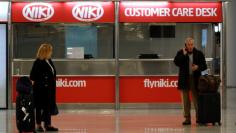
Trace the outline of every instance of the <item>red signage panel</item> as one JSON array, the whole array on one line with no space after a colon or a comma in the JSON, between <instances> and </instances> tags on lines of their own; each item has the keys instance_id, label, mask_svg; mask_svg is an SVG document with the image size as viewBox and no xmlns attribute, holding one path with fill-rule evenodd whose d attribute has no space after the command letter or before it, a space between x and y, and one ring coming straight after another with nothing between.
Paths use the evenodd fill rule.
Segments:
<instances>
[{"instance_id":1,"label":"red signage panel","mask_svg":"<svg viewBox=\"0 0 236 133\"><path fill-rule=\"evenodd\" d=\"M121 76L120 79L120 102L123 103L180 103L181 101L180 92L177 90L178 76ZM115 103L115 77L111 77L109 76L105 77L97 76L58 76L57 79L57 102L60 103ZM13 102L15 102L17 93L16 92L16 82L19 77L15 76L13 78Z\"/></svg>"},{"instance_id":2,"label":"red signage panel","mask_svg":"<svg viewBox=\"0 0 236 133\"><path fill-rule=\"evenodd\" d=\"M12 21L15 22L114 22L114 3L112 2L51 2L47 3L41 2L24 2L22 3L13 3L12 6Z\"/></svg>"},{"instance_id":3,"label":"red signage panel","mask_svg":"<svg viewBox=\"0 0 236 133\"><path fill-rule=\"evenodd\" d=\"M178 76L153 76L149 77L145 76L125 76L120 78L120 102L123 103L180 103L181 101L180 93L177 88L178 78Z\"/></svg>"},{"instance_id":4,"label":"red signage panel","mask_svg":"<svg viewBox=\"0 0 236 133\"><path fill-rule=\"evenodd\" d=\"M114 22L115 15L114 6L114 2L51 2L47 3L37 2L28 3L26 2L21 3L12 3L12 21L15 22ZM181 3L159 2L149 2L145 1L139 2L129 1L131 2L120 2L120 22L222 22L222 2L208 3L204 2L200 3Z\"/></svg>"},{"instance_id":5,"label":"red signage panel","mask_svg":"<svg viewBox=\"0 0 236 133\"><path fill-rule=\"evenodd\" d=\"M222 4L221 2L209 3L204 2L200 3L183 3L161 2L148 2L144 1L140 2L133 2L129 1L131 2L121 2L120 5L120 22L222 22Z\"/></svg>"},{"instance_id":6,"label":"red signage panel","mask_svg":"<svg viewBox=\"0 0 236 133\"><path fill-rule=\"evenodd\" d=\"M56 96L58 104L59 103L114 103L115 99L115 78L109 76L105 77L97 76L98 77L92 76L69 76L71 77L65 76L58 76L57 79L57 90ZM17 97L16 88L16 82L18 78L19 77L15 76L13 78L13 96L12 98L14 103L16 100L16 95Z\"/></svg>"},{"instance_id":7,"label":"red signage panel","mask_svg":"<svg viewBox=\"0 0 236 133\"><path fill-rule=\"evenodd\" d=\"M103 22L114 22L115 18L114 12L114 3L112 2L66 2L64 5L65 12L67 13L66 17L64 20L64 22Z\"/></svg>"}]
</instances>

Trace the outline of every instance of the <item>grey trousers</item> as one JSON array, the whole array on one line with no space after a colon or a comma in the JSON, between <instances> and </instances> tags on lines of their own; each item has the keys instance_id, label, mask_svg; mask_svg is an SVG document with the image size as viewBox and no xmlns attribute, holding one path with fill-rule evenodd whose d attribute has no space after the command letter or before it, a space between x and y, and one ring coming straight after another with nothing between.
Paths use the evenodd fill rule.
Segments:
<instances>
[{"instance_id":1,"label":"grey trousers","mask_svg":"<svg viewBox=\"0 0 236 133\"><path fill-rule=\"evenodd\" d=\"M197 89L196 89L194 84L194 80L193 76L190 76L189 83L189 89L185 90L181 90L182 94L182 102L184 111L184 115L185 119L190 121L191 119L191 108L190 93L191 92L193 102L195 109L196 114L196 118L197 118L198 102L197 104L198 94Z\"/></svg>"}]
</instances>

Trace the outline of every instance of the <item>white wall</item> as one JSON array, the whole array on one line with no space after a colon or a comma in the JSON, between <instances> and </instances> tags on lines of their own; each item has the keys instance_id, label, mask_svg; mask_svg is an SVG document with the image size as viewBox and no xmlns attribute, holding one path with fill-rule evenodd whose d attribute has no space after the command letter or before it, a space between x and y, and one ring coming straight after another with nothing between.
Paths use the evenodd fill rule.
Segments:
<instances>
[{"instance_id":1,"label":"white wall","mask_svg":"<svg viewBox=\"0 0 236 133\"><path fill-rule=\"evenodd\" d=\"M9 2L0 2L0 10L1 8L0 15L0 22L6 22L7 20L7 15Z\"/></svg>"},{"instance_id":2,"label":"white wall","mask_svg":"<svg viewBox=\"0 0 236 133\"><path fill-rule=\"evenodd\" d=\"M226 58L227 74L227 86L236 87L236 58L235 60L236 54L236 14L235 16L236 8L236 1L234 0L233 0L228 4L228 8L226 10L227 15L226 18L226 47L227 54L226 52L227 60Z\"/></svg>"},{"instance_id":3,"label":"white wall","mask_svg":"<svg viewBox=\"0 0 236 133\"><path fill-rule=\"evenodd\" d=\"M0 59L1 63L0 68L0 108L6 108L6 24L0 24Z\"/></svg>"}]
</instances>

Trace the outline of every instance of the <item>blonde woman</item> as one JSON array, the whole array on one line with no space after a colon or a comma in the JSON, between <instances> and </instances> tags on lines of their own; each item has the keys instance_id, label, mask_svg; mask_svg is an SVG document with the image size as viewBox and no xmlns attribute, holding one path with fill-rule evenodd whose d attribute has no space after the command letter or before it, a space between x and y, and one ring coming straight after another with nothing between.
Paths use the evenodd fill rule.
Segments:
<instances>
[{"instance_id":1,"label":"blonde woman","mask_svg":"<svg viewBox=\"0 0 236 133\"><path fill-rule=\"evenodd\" d=\"M33 84L33 89L34 99L36 111L36 122L37 126L36 127L36 131L40 132L49 131L58 131L58 128L53 127L51 124L51 115L55 115L55 109L57 110L56 114L58 114L58 112L56 104L56 95L55 97L56 91L56 70L51 59L52 51L52 45L48 43L43 43L39 48L37 53L36 60L35 60L30 74L30 78ZM44 129L41 124L43 120L44 122Z\"/></svg>"}]
</instances>

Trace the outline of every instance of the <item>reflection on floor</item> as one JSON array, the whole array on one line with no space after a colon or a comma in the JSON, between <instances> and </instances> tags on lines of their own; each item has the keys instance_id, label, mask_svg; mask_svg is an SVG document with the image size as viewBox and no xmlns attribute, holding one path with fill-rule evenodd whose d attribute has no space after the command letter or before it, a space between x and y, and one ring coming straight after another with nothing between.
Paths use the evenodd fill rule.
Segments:
<instances>
[{"instance_id":1,"label":"reflection on floor","mask_svg":"<svg viewBox=\"0 0 236 133\"><path fill-rule=\"evenodd\" d=\"M182 116L182 109L155 109L150 110L146 109L137 109L121 110L117 111L113 110L60 110L60 115L53 117L53 125L59 128L59 133L236 133L236 105L235 103L236 93L232 93L228 95L228 97L230 102L228 102L229 106L227 109L222 111L222 126L210 126L212 125L204 126L200 126L195 123L194 115L192 117L192 126L182 126L183 117ZM17 132L15 118L15 110L2 110L0 113L0 133L13 133ZM193 109L192 114L195 114ZM236 92L236 89L233 91Z\"/></svg>"},{"instance_id":2,"label":"reflection on floor","mask_svg":"<svg viewBox=\"0 0 236 133\"><path fill-rule=\"evenodd\" d=\"M192 119L192 126L182 126L181 124L183 119L181 114L183 113L181 109L174 110L167 109L165 110L122 110L118 111L110 110L80 110L60 111L60 115L53 117L53 125L59 128L61 133L158 133L162 132L166 133L173 132L178 133L183 132L198 133L207 133L211 132L218 133L224 133L228 132L231 133L235 133L236 129L236 124L235 126L236 118L236 112L232 110L224 110L222 114L222 126L210 126L212 125L204 126L200 126L195 124L195 118ZM6 111L0 111L0 132L2 133L6 132L10 133L13 132L17 132L15 121L15 112L10 110Z\"/></svg>"}]
</instances>

